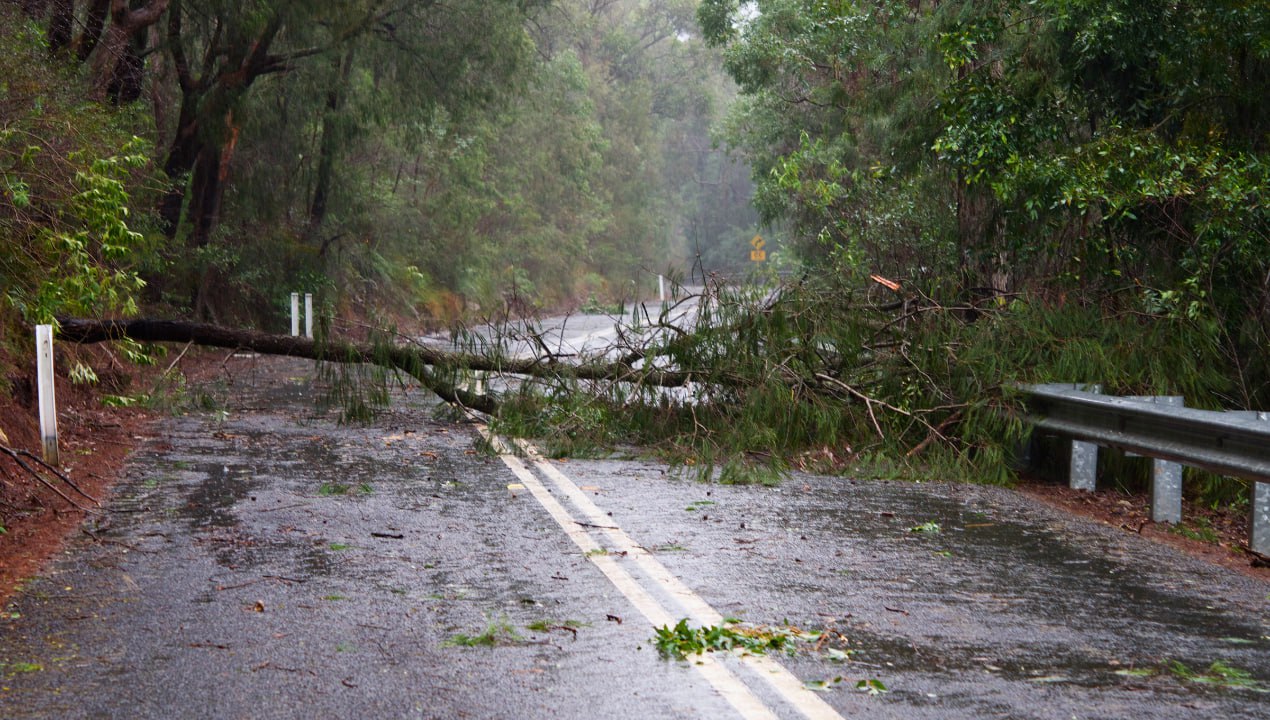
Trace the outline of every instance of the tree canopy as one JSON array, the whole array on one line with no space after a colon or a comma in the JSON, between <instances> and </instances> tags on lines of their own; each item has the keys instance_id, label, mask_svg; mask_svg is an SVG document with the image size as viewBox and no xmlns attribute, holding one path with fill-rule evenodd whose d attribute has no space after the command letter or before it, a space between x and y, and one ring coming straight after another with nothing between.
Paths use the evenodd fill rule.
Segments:
<instances>
[{"instance_id":1,"label":"tree canopy","mask_svg":"<svg viewBox=\"0 0 1270 720\"><path fill-rule=\"evenodd\" d=\"M461 309L492 308L507 300L556 307L633 298L655 285L650 279L753 229L744 170L712 144L712 124L730 93L716 53L706 48L694 26L695 1L608 2L509 0L306 2L275 0L236 2L57 0L21 3L30 20L14 19L14 45L42 36L51 72L75 76L65 102L79 98L101 107L101 119L122 131L111 147L93 148L101 157L115 157L133 134L151 147L128 187L129 231L146 238L127 259L146 283L141 299L202 318L262 322L280 313L280 301L295 286L314 290L335 307L377 307L429 322L452 320Z\"/></svg>"}]
</instances>

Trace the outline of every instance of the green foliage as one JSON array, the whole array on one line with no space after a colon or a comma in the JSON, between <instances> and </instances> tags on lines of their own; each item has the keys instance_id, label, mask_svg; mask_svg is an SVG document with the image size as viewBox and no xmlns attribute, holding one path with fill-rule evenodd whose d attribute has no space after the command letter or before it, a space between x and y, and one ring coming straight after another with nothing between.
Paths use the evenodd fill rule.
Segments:
<instances>
[{"instance_id":1,"label":"green foliage","mask_svg":"<svg viewBox=\"0 0 1270 720\"><path fill-rule=\"evenodd\" d=\"M135 295L146 284L128 264L144 237L128 228L129 196L124 187L125 167L141 167L147 164L146 156L138 151L139 138L122 148L128 154L96 160L75 174L76 191L64 208L61 227L41 230L39 237L45 255L41 265L59 270L38 284L32 295L26 296L20 288L9 295L9 300L30 323L52 323L58 315L86 317L135 314L137 310Z\"/></svg>"},{"instance_id":2,"label":"green foliage","mask_svg":"<svg viewBox=\"0 0 1270 720\"><path fill-rule=\"evenodd\" d=\"M760 292L711 287L701 301L693 333L670 329L664 316L650 324L661 331L640 353L653 366L692 374L691 386L671 389L640 384L638 372L622 382L578 384L527 383L502 406L496 425L498 432L542 438L552 454L589 453L625 442L653 448L699 478L724 482L776 482L789 467L879 475L1012 483L1019 450L1027 443L1029 427L1014 387L1019 383L1100 382L1108 394L1181 394L1195 407L1221 408L1238 389L1237 380L1224 370L1226 348L1213 338L1206 323L1183 316L1146 314L1136 291L1055 303L1033 296L944 305L920 294L891 304L891 291L864 290L850 277L809 272L799 282ZM1207 504L1247 502L1245 484L1209 477L1192 485Z\"/></svg>"},{"instance_id":3,"label":"green foliage","mask_svg":"<svg viewBox=\"0 0 1270 720\"><path fill-rule=\"evenodd\" d=\"M1270 692L1270 688L1258 681L1247 671L1230 665L1220 660L1213 661L1205 671L1195 670L1178 660L1171 660L1160 666L1159 670L1149 671L1153 674L1167 673L1179 679L1192 683L1216 686L1231 689L1240 689L1263 693Z\"/></svg>"},{"instance_id":4,"label":"green foliage","mask_svg":"<svg viewBox=\"0 0 1270 720\"><path fill-rule=\"evenodd\" d=\"M234 297L241 313L261 323L277 316L272 304L294 288L297 275L320 275L334 307L376 307L390 315L435 323L497 313L503 306L522 316L542 307L575 306L592 295L600 305L648 294L652 267L683 260L690 241L709 249L721 224L749 222L745 180L711 147L709 124L722 79L692 27L692 3L685 0L596 5L571 0L540 12L540 3L466 1L399 9L392 17L393 32L358 36L297 72L263 77L271 92L246 94L235 102L243 126L214 247L176 253L180 289L210 281L217 296ZM278 50L320 44L329 28L307 26L299 9L284 18L290 33L277 39ZM190 37L208 36L216 25L186 12ZM228 6L219 10L231 25L243 22L240 11ZM175 304L189 304L176 289L166 293ZM729 183L724 199L714 188L725 175ZM315 194L324 187L320 214Z\"/></svg>"},{"instance_id":5,"label":"green foliage","mask_svg":"<svg viewBox=\"0 0 1270 720\"><path fill-rule=\"evenodd\" d=\"M475 635L460 633L456 634L444 642L442 646L449 646L470 648L475 647L492 647L519 643L525 640L508 621L505 617L497 620L490 620L485 630Z\"/></svg>"},{"instance_id":6,"label":"green foliage","mask_svg":"<svg viewBox=\"0 0 1270 720\"><path fill-rule=\"evenodd\" d=\"M691 627L686 619L681 619L674 627L664 626L656 629L652 641L663 658L681 660L708 652L732 652L742 654L764 655L768 652L782 652L791 656L802 650L823 654L828 660L841 662L848 659L853 652L841 646L847 641L844 636L831 630L817 631L804 630L785 622L779 626L744 623L734 618L726 618L722 626ZM827 689L827 685L812 689Z\"/></svg>"},{"instance_id":7,"label":"green foliage","mask_svg":"<svg viewBox=\"0 0 1270 720\"><path fill-rule=\"evenodd\" d=\"M813 343L873 349L844 354L826 373L871 399L867 421L841 423L857 456L883 474L902 474L916 447L928 470L1008 481L1012 446L1025 432L1009 388L1016 382L1100 382L1113 393L1174 393L1201 407L1263 407L1270 402L1270 366L1264 349L1270 340L1270 221L1264 201L1270 62L1270 18L1253 4L1062 0L935 3L704 0L698 15L708 40L721 48L743 95L728 122L726 140L753 158L759 208L767 221L788 223L791 244L816 275L844 280L823 285L824 299L804 307L829 333L805 321L799 331ZM867 309L891 299L859 291L875 272L900 288L892 298L907 305L903 319L888 321ZM1243 490L1229 481L1204 480L1204 497L1239 502ZM779 357L800 358L792 336L764 346ZM761 323L779 329L782 309L774 307Z\"/></svg>"},{"instance_id":8,"label":"green foliage","mask_svg":"<svg viewBox=\"0 0 1270 720\"><path fill-rule=\"evenodd\" d=\"M691 627L686 619L681 619L673 628L666 626L655 629L654 643L662 657L684 660L690 655L700 655L708 651L742 651L753 654L762 655L769 651L783 651L793 655L794 650L793 641L799 636L795 631L770 627L717 626Z\"/></svg>"},{"instance_id":9,"label":"green foliage","mask_svg":"<svg viewBox=\"0 0 1270 720\"><path fill-rule=\"evenodd\" d=\"M543 450L548 457L577 457L594 456L606 450L621 438L616 431L616 413L621 412L605 399L592 396L571 385L556 384L544 386L533 383L524 383L517 393L507 398L491 426L495 433L516 437L534 437L545 439Z\"/></svg>"},{"instance_id":10,"label":"green foliage","mask_svg":"<svg viewBox=\"0 0 1270 720\"><path fill-rule=\"evenodd\" d=\"M883 682L876 678L869 678L858 680L855 686L856 690L871 696L877 696L889 692L889 690Z\"/></svg>"},{"instance_id":11,"label":"green foliage","mask_svg":"<svg viewBox=\"0 0 1270 720\"><path fill-rule=\"evenodd\" d=\"M398 386L404 382L401 376L395 371L388 357L396 332L375 330L370 339L376 355L371 362L365 363L334 359L328 362L318 360L318 380L327 390L321 401L323 407L339 408L342 422L365 423L374 419L379 411L390 404L390 392L395 382ZM322 346L325 339L325 334L315 332L315 340Z\"/></svg>"},{"instance_id":12,"label":"green foliage","mask_svg":"<svg viewBox=\"0 0 1270 720\"><path fill-rule=\"evenodd\" d=\"M146 213L136 211L150 196L145 185L152 175L148 144L135 135L146 131L140 116L84 104L64 72L43 62L44 49L37 31L11 7L2 10L7 31L0 36L0 56L5 124L0 130L0 250L0 289L7 303L28 323L52 323L58 315L107 317L135 313L138 294L144 285L136 269L153 250L140 230L147 226Z\"/></svg>"}]
</instances>

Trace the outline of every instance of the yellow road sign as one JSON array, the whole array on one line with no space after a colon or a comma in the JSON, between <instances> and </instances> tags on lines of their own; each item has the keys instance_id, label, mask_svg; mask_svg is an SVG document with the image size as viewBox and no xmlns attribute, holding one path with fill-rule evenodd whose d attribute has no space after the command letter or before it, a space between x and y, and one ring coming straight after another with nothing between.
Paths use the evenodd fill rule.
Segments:
<instances>
[{"instance_id":1,"label":"yellow road sign","mask_svg":"<svg viewBox=\"0 0 1270 720\"><path fill-rule=\"evenodd\" d=\"M756 262L764 262L766 259L766 253L764 249L766 243L761 236L756 234L750 243L753 248L750 254L751 261Z\"/></svg>"}]
</instances>

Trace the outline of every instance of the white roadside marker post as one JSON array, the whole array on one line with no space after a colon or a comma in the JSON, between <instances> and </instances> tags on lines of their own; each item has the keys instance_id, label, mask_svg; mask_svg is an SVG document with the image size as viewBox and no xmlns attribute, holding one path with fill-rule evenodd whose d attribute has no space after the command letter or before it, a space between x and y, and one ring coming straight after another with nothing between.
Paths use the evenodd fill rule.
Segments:
<instances>
[{"instance_id":1,"label":"white roadside marker post","mask_svg":"<svg viewBox=\"0 0 1270 720\"><path fill-rule=\"evenodd\" d=\"M299 336L299 293L294 292L290 294L291 306L291 336Z\"/></svg>"},{"instance_id":2,"label":"white roadside marker post","mask_svg":"<svg viewBox=\"0 0 1270 720\"><path fill-rule=\"evenodd\" d=\"M39 404L40 427L44 459L49 465L55 466L59 465L58 439L55 396L54 391L52 325L36 325L37 377Z\"/></svg>"},{"instance_id":3,"label":"white roadside marker post","mask_svg":"<svg viewBox=\"0 0 1270 720\"><path fill-rule=\"evenodd\" d=\"M305 337L309 339L313 339L313 297L311 293L305 293L304 299L305 309Z\"/></svg>"}]
</instances>

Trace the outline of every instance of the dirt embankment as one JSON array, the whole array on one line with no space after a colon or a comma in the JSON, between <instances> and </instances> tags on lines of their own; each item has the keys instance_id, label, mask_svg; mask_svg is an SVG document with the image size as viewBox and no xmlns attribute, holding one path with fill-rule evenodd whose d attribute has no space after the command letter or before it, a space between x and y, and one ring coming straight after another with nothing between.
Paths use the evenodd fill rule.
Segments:
<instances>
[{"instance_id":1,"label":"dirt embankment","mask_svg":"<svg viewBox=\"0 0 1270 720\"><path fill-rule=\"evenodd\" d=\"M180 349L154 367L140 368L122 365L106 348L59 348L55 394L58 406L60 470L83 494L78 492L51 473L41 472L42 477L81 507L71 504L8 456L0 456L0 592L0 605L55 552L99 507L83 495L87 494L104 506L130 452L149 432L153 422L184 401L184 377L212 379L223 364L224 353L201 352L192 348L180 356ZM0 395L0 443L15 450L25 450L38 457L42 454L34 370L0 356L0 366L9 369L3 379L11 392ZM99 382L91 385L71 383L68 370L79 361L95 369ZM151 408L140 407L142 395L160 395L164 398ZM111 395L132 406L108 405L102 400Z\"/></svg>"}]
</instances>

